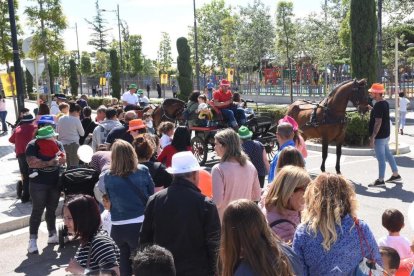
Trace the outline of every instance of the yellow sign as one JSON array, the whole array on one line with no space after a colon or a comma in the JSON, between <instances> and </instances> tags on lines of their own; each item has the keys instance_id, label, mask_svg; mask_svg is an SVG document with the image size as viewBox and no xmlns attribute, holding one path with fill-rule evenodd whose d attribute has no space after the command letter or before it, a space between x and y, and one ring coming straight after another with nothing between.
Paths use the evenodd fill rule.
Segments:
<instances>
[{"instance_id":1,"label":"yellow sign","mask_svg":"<svg viewBox=\"0 0 414 276\"><path fill-rule=\"evenodd\" d=\"M233 82L234 73L234 69L232 68L228 68L227 71L227 79L229 82Z\"/></svg>"},{"instance_id":2,"label":"yellow sign","mask_svg":"<svg viewBox=\"0 0 414 276\"><path fill-rule=\"evenodd\" d=\"M7 97L14 96L12 95L17 93L15 91L16 89L15 75L14 72L9 73L11 74L3 73L1 73L0 76L4 91L5 96ZM13 83L11 83L10 79L11 79Z\"/></svg>"},{"instance_id":3,"label":"yellow sign","mask_svg":"<svg viewBox=\"0 0 414 276\"><path fill-rule=\"evenodd\" d=\"M105 77L101 77L100 80L100 86L105 86L106 84L106 78Z\"/></svg>"},{"instance_id":4,"label":"yellow sign","mask_svg":"<svg viewBox=\"0 0 414 276\"><path fill-rule=\"evenodd\" d=\"M164 84L168 84L168 74L161 74L161 82L159 83Z\"/></svg>"}]
</instances>

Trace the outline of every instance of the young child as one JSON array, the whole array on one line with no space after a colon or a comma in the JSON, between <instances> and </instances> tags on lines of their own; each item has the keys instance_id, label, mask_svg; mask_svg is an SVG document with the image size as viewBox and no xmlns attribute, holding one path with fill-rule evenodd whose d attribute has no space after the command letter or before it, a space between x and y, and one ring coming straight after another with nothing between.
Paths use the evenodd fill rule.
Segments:
<instances>
[{"instance_id":1,"label":"young child","mask_svg":"<svg viewBox=\"0 0 414 276\"><path fill-rule=\"evenodd\" d=\"M37 131L36 138L36 145L38 148L38 158L44 161L49 161L57 157L64 157L65 153L60 150L57 143L55 137L58 135L54 132L54 128L51 126L46 126L41 128ZM38 169L32 169L32 173L28 176L31 178L35 178L38 174Z\"/></svg>"},{"instance_id":2,"label":"young child","mask_svg":"<svg viewBox=\"0 0 414 276\"><path fill-rule=\"evenodd\" d=\"M69 104L65 103L63 103L59 104L59 106L60 114L59 112L56 116L56 117L58 121L60 117L67 115L69 115Z\"/></svg>"},{"instance_id":3,"label":"young child","mask_svg":"<svg viewBox=\"0 0 414 276\"><path fill-rule=\"evenodd\" d=\"M380 246L379 249L382 259L383 263L384 275L395 275L395 274L398 269L400 265L400 257L397 251L394 249L390 247L386 246Z\"/></svg>"},{"instance_id":4,"label":"young child","mask_svg":"<svg viewBox=\"0 0 414 276\"><path fill-rule=\"evenodd\" d=\"M399 210L395 209L388 209L383 212L382 218L382 223L383 227L387 229L388 233L388 236L380 238L378 241L378 246L387 246L395 249L398 253L401 259L412 257L413 255L410 248L410 243L408 239L404 237L400 236L400 232L404 225L404 216Z\"/></svg>"},{"instance_id":5,"label":"young child","mask_svg":"<svg viewBox=\"0 0 414 276\"><path fill-rule=\"evenodd\" d=\"M102 203L104 207L105 210L101 213L102 227L102 228L108 232L108 235L112 234L111 233L111 226L112 226L110 210L111 204L109 198L107 194L103 194L102 197Z\"/></svg>"},{"instance_id":6,"label":"young child","mask_svg":"<svg viewBox=\"0 0 414 276\"><path fill-rule=\"evenodd\" d=\"M198 107L196 111L199 115L198 116L198 125L201 126L206 126L208 127L213 115L207 103L207 97L204 95L200 95L198 98L198 103L199 103Z\"/></svg>"},{"instance_id":7,"label":"young child","mask_svg":"<svg viewBox=\"0 0 414 276\"><path fill-rule=\"evenodd\" d=\"M163 122L159 125L158 129L158 133L162 135L160 139L160 145L162 149L171 144L173 135L174 135L174 124L171 122L166 121L168 122Z\"/></svg>"},{"instance_id":8,"label":"young child","mask_svg":"<svg viewBox=\"0 0 414 276\"><path fill-rule=\"evenodd\" d=\"M155 130L153 126L153 119L150 113L144 113L143 116L143 118L145 122L147 129L148 132L152 134L156 133L155 132Z\"/></svg>"}]
</instances>

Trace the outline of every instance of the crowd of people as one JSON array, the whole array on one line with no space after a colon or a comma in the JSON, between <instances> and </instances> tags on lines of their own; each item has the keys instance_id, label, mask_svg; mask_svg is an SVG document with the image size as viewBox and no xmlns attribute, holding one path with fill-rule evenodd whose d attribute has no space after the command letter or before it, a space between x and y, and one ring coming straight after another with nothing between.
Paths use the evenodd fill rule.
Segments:
<instances>
[{"instance_id":1,"label":"crowd of people","mask_svg":"<svg viewBox=\"0 0 414 276\"><path fill-rule=\"evenodd\" d=\"M223 79L218 90L206 95L195 92L190 96L188 121L195 120L192 114L198 114L207 97L214 99L214 105L228 120L230 127L218 130L214 137L214 150L219 162L212 167L210 173L201 168L191 150L191 132L188 126L176 126L170 122L163 122L156 128L159 136L155 135L150 115L145 119L139 118L138 105L147 105L142 92L132 83L122 97L122 106L117 108L100 106L93 120L86 96L74 101L67 101L63 95L57 95L50 109L41 102L35 118L27 109L23 111L10 139L15 145L23 182L22 202L32 201L28 253L38 253L37 239L40 222L44 210L49 235L48 243L58 243L55 213L61 193L58 183L60 173L66 168L75 168L81 165L91 167L100 174L95 190L95 198L88 195L80 195L66 198L63 210L63 221L68 230L80 243L76 253L66 269L69 273L92 275L98 271L118 275L351 275L366 268L374 270L375 275L410 275L414 262L411 242L399 234L404 225L404 217L399 210L387 209L382 216L382 224L390 234L376 241L368 225L357 217L357 200L353 185L343 176L324 172L312 180L305 167L307 155L306 145L296 122L292 117L286 116L278 122L276 134L279 150L272 160L268 160L263 144L252 139L253 133L245 125L245 116L242 108L233 105L233 95L228 89L228 83ZM389 138L389 123L387 128L387 105L382 102L383 87L376 83L369 91L376 101L371 113L370 132L372 145L375 149L379 165L379 179L374 182L375 187L384 182L385 159L391 164L393 175L386 181L400 181L401 177L383 142ZM87 165L78 159L78 151L80 145L91 145L93 153ZM204 185L209 185L210 192L206 193Z\"/></svg>"}]
</instances>

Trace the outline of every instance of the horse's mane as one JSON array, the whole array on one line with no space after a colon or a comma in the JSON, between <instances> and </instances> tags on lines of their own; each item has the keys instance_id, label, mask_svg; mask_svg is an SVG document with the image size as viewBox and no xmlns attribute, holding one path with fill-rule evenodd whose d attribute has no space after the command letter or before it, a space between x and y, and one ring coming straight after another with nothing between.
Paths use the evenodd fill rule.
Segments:
<instances>
[{"instance_id":1,"label":"horse's mane","mask_svg":"<svg viewBox=\"0 0 414 276\"><path fill-rule=\"evenodd\" d=\"M341 87L344 85L354 81L355 80L347 80L345 81L344 81L339 84L330 92L328 96L331 97L335 95L335 94L339 89Z\"/></svg>"},{"instance_id":2,"label":"horse's mane","mask_svg":"<svg viewBox=\"0 0 414 276\"><path fill-rule=\"evenodd\" d=\"M185 104L185 102L179 99L173 98L168 98L163 101L163 105L171 105L176 103Z\"/></svg>"}]
</instances>

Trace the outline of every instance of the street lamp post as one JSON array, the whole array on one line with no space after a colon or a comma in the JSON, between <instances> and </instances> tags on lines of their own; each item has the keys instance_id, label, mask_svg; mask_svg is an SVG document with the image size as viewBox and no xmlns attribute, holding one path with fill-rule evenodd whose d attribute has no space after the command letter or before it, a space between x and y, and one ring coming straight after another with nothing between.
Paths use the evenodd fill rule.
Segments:
<instances>
[{"instance_id":1,"label":"street lamp post","mask_svg":"<svg viewBox=\"0 0 414 276\"><path fill-rule=\"evenodd\" d=\"M121 26L119 8L119 4L117 4L117 10L111 10L101 9L101 11L106 12L115 12L117 16L118 27L119 39L120 60L120 70L121 76L120 74L121 87L123 91L124 89L124 81L123 63L123 54L121 36Z\"/></svg>"},{"instance_id":2,"label":"street lamp post","mask_svg":"<svg viewBox=\"0 0 414 276\"><path fill-rule=\"evenodd\" d=\"M201 91L200 90L199 73L199 68L198 51L197 32L197 22L196 11L196 7L195 0L193 0L194 18L194 39L195 55L196 73L196 78L197 90Z\"/></svg>"},{"instance_id":3,"label":"street lamp post","mask_svg":"<svg viewBox=\"0 0 414 276\"><path fill-rule=\"evenodd\" d=\"M79 71L80 87L80 91L81 95L83 94L82 81L81 64L80 52L79 47L78 34L77 23L75 23L76 36L77 46L78 61L79 67Z\"/></svg>"}]
</instances>

